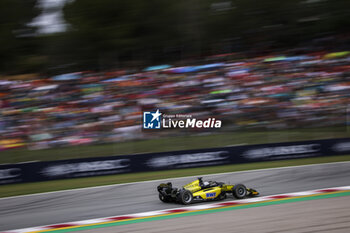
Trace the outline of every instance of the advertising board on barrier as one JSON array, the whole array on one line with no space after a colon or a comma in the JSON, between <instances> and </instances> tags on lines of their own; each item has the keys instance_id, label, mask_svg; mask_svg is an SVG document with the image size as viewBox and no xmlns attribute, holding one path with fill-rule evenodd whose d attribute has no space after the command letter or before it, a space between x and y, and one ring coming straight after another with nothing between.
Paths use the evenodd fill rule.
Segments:
<instances>
[{"instance_id":1,"label":"advertising board on barrier","mask_svg":"<svg viewBox=\"0 0 350 233\"><path fill-rule=\"evenodd\" d=\"M21 171L21 169L16 167L9 167L11 168L0 169L0 184L15 183L21 182L22 181L21 176L22 176Z\"/></svg>"},{"instance_id":2,"label":"advertising board on barrier","mask_svg":"<svg viewBox=\"0 0 350 233\"><path fill-rule=\"evenodd\" d=\"M332 148L334 152L350 152L350 141L346 142L341 142L334 144L334 146Z\"/></svg>"},{"instance_id":3,"label":"advertising board on barrier","mask_svg":"<svg viewBox=\"0 0 350 233\"><path fill-rule=\"evenodd\" d=\"M176 169L183 168L189 168L229 164L234 164L288 159L314 157L350 154L350 138L342 138L338 139L317 140L307 141L278 143L238 146L193 150L166 152L116 156L91 158L29 163L12 164L0 165L0 184L5 184L26 182L45 181L49 180L108 175L126 173Z\"/></svg>"},{"instance_id":4,"label":"advertising board on barrier","mask_svg":"<svg viewBox=\"0 0 350 233\"><path fill-rule=\"evenodd\" d=\"M114 160L107 160L87 162L61 164L50 165L44 168L41 172L44 176L51 177L63 177L68 176L73 177L90 176L105 175L110 174L123 173L127 172L130 165L130 159L116 159Z\"/></svg>"},{"instance_id":5,"label":"advertising board on barrier","mask_svg":"<svg viewBox=\"0 0 350 233\"><path fill-rule=\"evenodd\" d=\"M180 168L196 166L203 165L203 166L216 165L222 164L229 160L229 151L223 150L219 151L209 152L194 153L182 154L178 155L160 156L152 158L147 161L147 165L151 168L160 168L165 167Z\"/></svg>"},{"instance_id":6,"label":"advertising board on barrier","mask_svg":"<svg viewBox=\"0 0 350 233\"><path fill-rule=\"evenodd\" d=\"M242 154L243 157L251 160L264 158L265 159L282 159L302 157L309 157L316 156L320 155L321 149L321 144L317 143L310 143L312 144L307 144L284 146L268 146L256 149L249 149Z\"/></svg>"}]
</instances>

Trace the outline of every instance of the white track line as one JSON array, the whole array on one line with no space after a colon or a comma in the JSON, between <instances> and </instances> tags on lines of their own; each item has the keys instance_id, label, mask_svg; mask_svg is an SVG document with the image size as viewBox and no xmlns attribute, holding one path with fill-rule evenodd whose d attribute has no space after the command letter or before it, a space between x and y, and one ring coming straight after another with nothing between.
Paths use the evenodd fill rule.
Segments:
<instances>
[{"instance_id":1,"label":"white track line","mask_svg":"<svg viewBox=\"0 0 350 233\"><path fill-rule=\"evenodd\" d=\"M350 186L344 186L340 187L337 187L299 192L280 194L261 197L229 201L207 204L192 206L185 206L178 208L169 209L161 210L130 214L126 215L114 216L107 217L73 222L64 223L35 227L13 230L7 231L3 233L27 233L48 230L55 230L66 227L73 226L81 226L89 224L100 223L107 223L109 222L127 219L134 219L142 217L150 217L174 213L182 213L190 211L203 210L211 209L216 208L227 206L233 206L243 204L252 203L256 203L264 201L275 200L296 197L301 197L309 195L325 193L332 193L337 191L341 191L350 190Z\"/></svg>"},{"instance_id":2,"label":"white track line","mask_svg":"<svg viewBox=\"0 0 350 233\"><path fill-rule=\"evenodd\" d=\"M1 200L26 197L51 194L58 193L59 193L79 191L93 189L105 188L110 187L116 187L120 186L137 184L144 183L160 182L164 181L168 181L169 179L174 180L201 176L206 177L211 177L216 176L233 174L240 173L245 173L256 172L274 170L280 170L296 168L308 167L317 166L321 166L333 164L343 164L350 163L350 161L343 161L339 162L322 163L314 164L303 165L291 166L287 166L272 168L257 169L251 170L238 171L221 173L208 174L206 175L200 174L193 176L188 176L172 178L161 179L153 180L142 181L126 183L117 184L105 185L91 187L79 188L63 190L38 193L21 195L16 196L6 197L0 198L0 200ZM86 177L84 178L88 178L90 177Z\"/></svg>"}]
</instances>

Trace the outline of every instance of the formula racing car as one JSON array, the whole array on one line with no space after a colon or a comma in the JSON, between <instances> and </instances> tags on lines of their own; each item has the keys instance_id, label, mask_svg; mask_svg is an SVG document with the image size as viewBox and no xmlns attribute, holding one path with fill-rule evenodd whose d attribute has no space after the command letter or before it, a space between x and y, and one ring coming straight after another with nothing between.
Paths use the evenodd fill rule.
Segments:
<instances>
[{"instance_id":1,"label":"formula racing car","mask_svg":"<svg viewBox=\"0 0 350 233\"><path fill-rule=\"evenodd\" d=\"M158 186L157 189L159 193L159 199L163 202L176 202L181 203L186 205L196 201L221 200L225 199L228 194L232 194L234 198L241 199L247 197L251 197L259 195L259 194L256 190L251 188L247 188L242 184L229 185L222 182L211 181L207 181L203 182L202 177L199 177L198 179L186 185L181 188L173 188L171 182L167 183L163 183Z\"/></svg>"}]
</instances>

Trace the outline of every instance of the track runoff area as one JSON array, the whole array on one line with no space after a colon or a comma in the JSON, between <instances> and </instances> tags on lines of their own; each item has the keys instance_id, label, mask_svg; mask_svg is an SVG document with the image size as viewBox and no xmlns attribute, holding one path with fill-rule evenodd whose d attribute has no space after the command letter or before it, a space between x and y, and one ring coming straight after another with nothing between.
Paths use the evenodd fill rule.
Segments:
<instances>
[{"instance_id":1,"label":"track runoff area","mask_svg":"<svg viewBox=\"0 0 350 233\"><path fill-rule=\"evenodd\" d=\"M350 186L342 186L332 188L320 189L298 192L288 193L244 199L220 202L211 202L200 205L186 206L182 206L178 208L169 209L145 212L132 214L115 216L71 222L36 227L5 231L7 233L51 232L68 232L89 230L93 231L99 229L103 232L108 229L103 230L100 228L113 227L136 223L140 223L161 220L207 214L217 213L227 211L274 205L313 200L318 200L330 198L350 196Z\"/></svg>"}]
</instances>

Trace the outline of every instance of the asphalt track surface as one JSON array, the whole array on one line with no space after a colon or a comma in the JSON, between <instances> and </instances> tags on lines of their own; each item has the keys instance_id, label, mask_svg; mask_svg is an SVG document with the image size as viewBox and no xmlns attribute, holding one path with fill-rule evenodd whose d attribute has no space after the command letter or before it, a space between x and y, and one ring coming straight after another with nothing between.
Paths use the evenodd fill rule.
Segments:
<instances>
[{"instance_id":1,"label":"asphalt track surface","mask_svg":"<svg viewBox=\"0 0 350 233\"><path fill-rule=\"evenodd\" d=\"M350 203L350 197L329 198L321 200L313 200L275 205L266 206L207 214L183 217L164 220L139 223L110 227L79 231L79 233L126 233L130 232L141 233L155 233L174 232L178 233L199 232L207 233L218 232L248 232L271 233L298 233L302 232L306 233L319 232L346 233L350 231L350 217L349 213Z\"/></svg>"},{"instance_id":2,"label":"asphalt track surface","mask_svg":"<svg viewBox=\"0 0 350 233\"><path fill-rule=\"evenodd\" d=\"M50 193L38 195L31 195L9 198L4 198L0 199L0 231L31 227L66 222L120 215L157 210L181 207L177 204L166 204L159 201L156 187L161 181L150 181L148 182L84 189ZM248 187L256 188L260 192L262 196L285 193L341 186L346 186L350 185L350 162L335 163L276 169L269 169L205 176L204 179L221 181L233 184L239 183L243 183ZM193 176L192 177L165 180L172 181L175 187L179 187L193 180Z\"/></svg>"}]
</instances>

